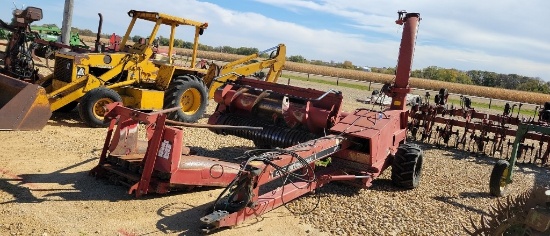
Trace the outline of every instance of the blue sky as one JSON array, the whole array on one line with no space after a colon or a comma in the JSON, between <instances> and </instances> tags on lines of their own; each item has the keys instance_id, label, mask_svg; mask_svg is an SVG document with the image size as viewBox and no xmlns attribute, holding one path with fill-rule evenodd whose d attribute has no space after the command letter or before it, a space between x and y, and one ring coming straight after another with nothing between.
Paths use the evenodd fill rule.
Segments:
<instances>
[{"instance_id":1,"label":"blue sky","mask_svg":"<svg viewBox=\"0 0 550 236\"><path fill-rule=\"evenodd\" d=\"M130 20L126 12L131 9L163 12L182 17L209 23L209 27L201 39L201 43L213 46L254 47L262 50L283 43L287 45L287 55L301 55L310 61L315 59L340 62L347 60L352 61L354 65L382 67L395 66L401 34L400 27L394 24L399 9L420 13L422 18L419 31L413 68L417 69L429 66L436 66L466 70L476 69L508 74L512 73L540 78L550 82L550 32L545 25L547 11L550 7L550 0L535 0L519 2L515 0L471 0L453 1L419 0L415 1L389 0L223 0L216 1L172 0L157 1L147 0L124 1L120 0L99 0L93 1L75 0L73 26L97 30L98 12L104 15L103 32L123 34ZM64 0L28 0L15 2L20 7L24 5L42 7L45 18L39 23L55 23L61 26ZM0 17L5 21L9 20L13 6L12 1L0 0ZM176 37L189 41L193 38L190 30L179 27ZM141 24L134 30L134 34L147 35L151 25ZM168 30L162 30L161 34L168 36Z\"/></svg>"}]
</instances>

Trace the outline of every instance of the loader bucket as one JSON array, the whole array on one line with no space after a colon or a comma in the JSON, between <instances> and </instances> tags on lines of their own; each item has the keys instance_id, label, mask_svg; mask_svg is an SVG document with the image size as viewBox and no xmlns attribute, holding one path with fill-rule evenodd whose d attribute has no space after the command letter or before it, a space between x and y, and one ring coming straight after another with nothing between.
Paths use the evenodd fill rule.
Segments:
<instances>
[{"instance_id":1,"label":"loader bucket","mask_svg":"<svg viewBox=\"0 0 550 236\"><path fill-rule=\"evenodd\" d=\"M52 114L45 89L43 87L25 82L2 74L0 74L0 130L39 130L44 127Z\"/></svg>"}]
</instances>

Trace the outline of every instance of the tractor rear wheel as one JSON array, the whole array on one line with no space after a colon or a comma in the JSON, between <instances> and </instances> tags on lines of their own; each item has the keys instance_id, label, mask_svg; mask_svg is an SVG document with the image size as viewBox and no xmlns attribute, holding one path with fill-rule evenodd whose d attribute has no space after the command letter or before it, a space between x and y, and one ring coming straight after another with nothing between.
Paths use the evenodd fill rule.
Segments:
<instances>
[{"instance_id":1,"label":"tractor rear wheel","mask_svg":"<svg viewBox=\"0 0 550 236\"><path fill-rule=\"evenodd\" d=\"M392 165L392 174L391 178L394 185L405 188L410 189L416 188L420 182L422 169L423 159L423 153L419 146L414 144L406 143L399 146L394 158Z\"/></svg>"},{"instance_id":2,"label":"tractor rear wheel","mask_svg":"<svg viewBox=\"0 0 550 236\"><path fill-rule=\"evenodd\" d=\"M177 107L181 107L181 109L168 114L168 118L173 120L192 123L198 121L203 115L205 113L208 102L208 94L206 86L200 78L194 75L187 75L174 77L164 95L164 109Z\"/></svg>"},{"instance_id":3,"label":"tractor rear wheel","mask_svg":"<svg viewBox=\"0 0 550 236\"><path fill-rule=\"evenodd\" d=\"M78 111L81 118L88 126L93 127L107 127L109 124L103 120L106 113L104 106L110 103L117 102L122 102L121 96L115 91L111 89L100 87L101 88L96 88L89 91L82 97L80 102L78 106Z\"/></svg>"},{"instance_id":4,"label":"tractor rear wheel","mask_svg":"<svg viewBox=\"0 0 550 236\"><path fill-rule=\"evenodd\" d=\"M507 191L508 184L507 179L509 173L510 167L510 165L508 161L504 160L499 160L494 166L491 174L489 184L490 189L490 193L494 196L500 197L506 195Z\"/></svg>"}]
</instances>

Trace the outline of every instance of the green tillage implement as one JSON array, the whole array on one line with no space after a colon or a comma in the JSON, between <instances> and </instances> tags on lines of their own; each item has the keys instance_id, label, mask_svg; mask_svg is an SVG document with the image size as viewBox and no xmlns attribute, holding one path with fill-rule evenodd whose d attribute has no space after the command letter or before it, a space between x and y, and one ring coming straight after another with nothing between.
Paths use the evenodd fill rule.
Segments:
<instances>
[{"instance_id":1,"label":"green tillage implement","mask_svg":"<svg viewBox=\"0 0 550 236\"><path fill-rule=\"evenodd\" d=\"M550 126L544 125L540 123L536 124L528 123L520 123L517 130L516 135L514 142L512 146L512 151L510 159L508 161L504 160L499 160L494 166L490 178L489 185L490 189L490 193L495 196L502 196L506 195L508 185L512 182L513 168L515 165L518 158L519 148L521 143L529 132L535 133L539 133L545 135L550 135Z\"/></svg>"}]
</instances>

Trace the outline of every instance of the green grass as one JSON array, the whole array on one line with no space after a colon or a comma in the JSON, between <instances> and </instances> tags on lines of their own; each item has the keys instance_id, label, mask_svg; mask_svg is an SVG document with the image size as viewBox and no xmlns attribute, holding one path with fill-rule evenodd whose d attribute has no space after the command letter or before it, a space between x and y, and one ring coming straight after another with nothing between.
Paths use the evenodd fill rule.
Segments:
<instances>
[{"instance_id":1,"label":"green grass","mask_svg":"<svg viewBox=\"0 0 550 236\"><path fill-rule=\"evenodd\" d=\"M369 91L369 86L364 85L354 84L342 82L339 81L338 83L335 81L319 79L310 78L309 80L305 77L290 75L286 74L282 74L281 77L286 78L288 78L292 80L306 81L324 84L341 86L342 87L358 89L365 90Z\"/></svg>"},{"instance_id":2,"label":"green grass","mask_svg":"<svg viewBox=\"0 0 550 236\"><path fill-rule=\"evenodd\" d=\"M475 108L479 108L488 109L500 112L502 113L504 110L504 106L502 105L492 104L489 108L489 103L479 102L472 101L471 106L471 107ZM532 117L535 113L535 111L531 109L527 109L523 108L525 109L521 109L519 113L522 115L527 116L531 116ZM459 106L460 104L460 100L458 99L448 99L448 104L454 104ZM513 115L517 115L517 106L514 110Z\"/></svg>"},{"instance_id":3,"label":"green grass","mask_svg":"<svg viewBox=\"0 0 550 236\"><path fill-rule=\"evenodd\" d=\"M369 91L369 86L365 85L355 84L338 81L338 84L336 81L310 78L299 76L284 74L282 74L281 77L293 80L306 81L317 83L332 85L356 89L365 90ZM492 104L489 108L489 103L472 101L471 107L476 108L480 108L493 110L501 113L504 109L503 105ZM535 111L531 109L522 109L519 114L526 116L533 116L535 113ZM454 104L458 107L460 103L460 99L448 99L448 104ZM517 114L517 106L514 111L514 114Z\"/></svg>"}]
</instances>

